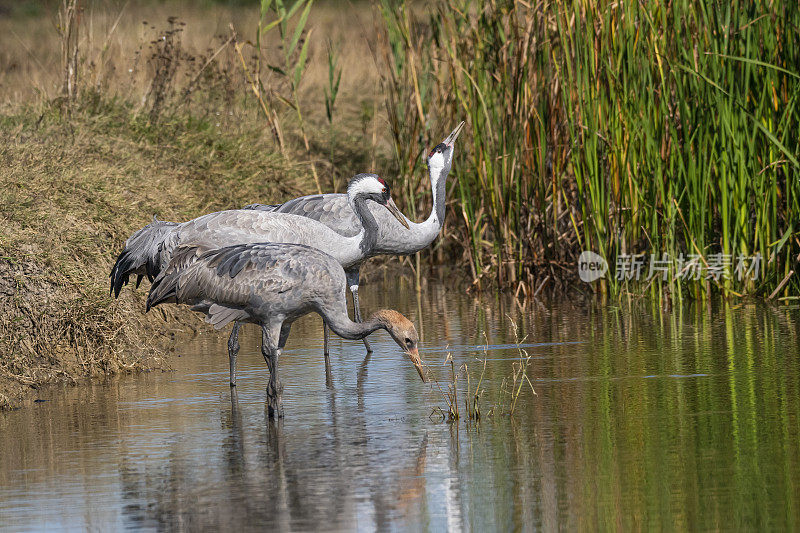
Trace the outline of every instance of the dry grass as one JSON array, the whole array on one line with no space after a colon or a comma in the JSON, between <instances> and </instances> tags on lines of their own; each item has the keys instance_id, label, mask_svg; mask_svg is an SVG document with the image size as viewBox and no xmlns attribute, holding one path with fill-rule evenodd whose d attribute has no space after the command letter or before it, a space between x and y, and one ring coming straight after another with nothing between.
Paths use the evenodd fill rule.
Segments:
<instances>
[{"instance_id":1,"label":"dry grass","mask_svg":"<svg viewBox=\"0 0 800 533\"><path fill-rule=\"evenodd\" d=\"M209 124L175 116L169 119L170 134L167 141L159 140L159 132L154 132L124 106L107 106L100 112L84 101L67 123L60 119L58 107L46 109L40 121L30 112L0 118L0 162L5 170L0 175L0 255L0 354L0 407L16 403L24 388L55 380L140 369L157 363L158 349L149 339L164 322L157 316L142 316L144 291L125 290L118 302L108 296L108 273L123 242L131 232L148 222L153 213L167 219L186 219L213 210L254 201L278 201L295 195L309 187L304 174L274 155L257 133L241 127L232 136Z\"/></svg>"},{"instance_id":2,"label":"dry grass","mask_svg":"<svg viewBox=\"0 0 800 533\"><path fill-rule=\"evenodd\" d=\"M198 65L180 69L173 85L184 88L205 62L217 51L210 69L228 73L239 88L243 81L238 60L232 47L222 47L231 35L231 24L243 40L254 41L258 5L233 6L212 4L129 2L82 2L79 38L83 85L107 96L145 105L153 77L152 43L164 38L171 17L180 31L180 50L186 60ZM323 89L328 81L327 49L330 44L337 50L344 75L340 87L342 111L359 122L364 106L371 107L379 93L377 68L369 45L377 40L373 9L367 1L353 4L318 4L312 9L308 24L317 37L310 41L308 65L301 87L308 108L316 118L324 118ZM62 83L61 56L59 36L56 30L56 6L42 8L38 17L18 16L0 18L0 92L3 96L2 104L13 109L20 104L59 97ZM277 34L267 33L262 44L263 52L273 64L280 64ZM277 92L285 89L279 76L264 69L263 83Z\"/></svg>"}]
</instances>

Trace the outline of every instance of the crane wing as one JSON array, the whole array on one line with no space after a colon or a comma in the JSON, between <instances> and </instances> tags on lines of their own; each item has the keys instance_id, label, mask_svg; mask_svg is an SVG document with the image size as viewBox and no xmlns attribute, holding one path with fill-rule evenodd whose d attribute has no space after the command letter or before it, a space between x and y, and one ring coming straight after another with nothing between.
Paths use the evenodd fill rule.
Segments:
<instances>
[{"instance_id":1,"label":"crane wing","mask_svg":"<svg viewBox=\"0 0 800 533\"><path fill-rule=\"evenodd\" d=\"M182 224L176 233L178 240L175 245L199 244L212 249L238 243L277 242L284 242L300 244L310 244L325 236L329 229L320 224L313 227L301 217L265 212L258 210L228 210L202 216Z\"/></svg>"},{"instance_id":2,"label":"crane wing","mask_svg":"<svg viewBox=\"0 0 800 533\"><path fill-rule=\"evenodd\" d=\"M200 246L181 246L176 250L169 265L154 283L148 301L148 307L165 302L183 303L193 305L192 309L206 313L208 322L218 329L235 320L257 319L260 312L264 310L279 314L289 314L308 309L312 301L323 292L344 288L344 271L334 258L316 249L302 245L278 243L238 244L206 251Z\"/></svg>"},{"instance_id":3,"label":"crane wing","mask_svg":"<svg viewBox=\"0 0 800 533\"><path fill-rule=\"evenodd\" d=\"M303 216L320 222L342 236L349 237L357 235L362 229L361 225L349 204L346 194L325 194L305 196L293 199L279 206L274 212L287 213Z\"/></svg>"},{"instance_id":4,"label":"crane wing","mask_svg":"<svg viewBox=\"0 0 800 533\"><path fill-rule=\"evenodd\" d=\"M120 253L110 274L111 284L111 293L117 298L123 286L128 283L129 276L135 273L138 277L136 287L141 281L142 277L146 274L151 281L154 276L151 265L157 260L161 243L177 228L178 224L173 222L161 221L154 216L152 222L134 233L126 240L124 250Z\"/></svg>"}]
</instances>

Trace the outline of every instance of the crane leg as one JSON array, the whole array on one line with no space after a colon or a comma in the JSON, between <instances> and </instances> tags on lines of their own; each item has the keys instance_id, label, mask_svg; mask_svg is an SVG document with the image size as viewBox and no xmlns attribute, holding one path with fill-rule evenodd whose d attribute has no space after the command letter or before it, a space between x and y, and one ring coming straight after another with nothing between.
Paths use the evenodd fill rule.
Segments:
<instances>
[{"instance_id":1,"label":"crane leg","mask_svg":"<svg viewBox=\"0 0 800 533\"><path fill-rule=\"evenodd\" d=\"M330 389L334 388L332 376L332 371L330 363L329 350L329 340L330 334L328 325L323 320L324 340L324 359L325 363L326 383L326 388Z\"/></svg>"},{"instance_id":2,"label":"crane leg","mask_svg":"<svg viewBox=\"0 0 800 533\"><path fill-rule=\"evenodd\" d=\"M236 360L240 347L238 340L238 334L240 325L239 322L235 322L228 341L228 349L230 372L230 387L236 387Z\"/></svg>"},{"instance_id":3,"label":"crane leg","mask_svg":"<svg viewBox=\"0 0 800 533\"><path fill-rule=\"evenodd\" d=\"M354 285L350 287L353 298L354 310L355 322L362 322L358 294L358 285ZM371 354L373 351L369 342L366 337L363 340L363 342L368 354Z\"/></svg>"},{"instance_id":4,"label":"crane leg","mask_svg":"<svg viewBox=\"0 0 800 533\"><path fill-rule=\"evenodd\" d=\"M271 335L267 326L262 326L262 354L268 366L270 374L269 380L266 391L268 414L269 418L283 418L284 414L282 403L282 398L283 386L278 377L278 362L281 350L277 348L274 335Z\"/></svg>"},{"instance_id":5,"label":"crane leg","mask_svg":"<svg viewBox=\"0 0 800 533\"><path fill-rule=\"evenodd\" d=\"M354 316L356 322L362 322L362 321L358 296L358 292L360 276L360 265L355 266L345 270L347 284L353 296ZM363 342L368 354L372 353L372 348L367 338L363 338Z\"/></svg>"}]
</instances>

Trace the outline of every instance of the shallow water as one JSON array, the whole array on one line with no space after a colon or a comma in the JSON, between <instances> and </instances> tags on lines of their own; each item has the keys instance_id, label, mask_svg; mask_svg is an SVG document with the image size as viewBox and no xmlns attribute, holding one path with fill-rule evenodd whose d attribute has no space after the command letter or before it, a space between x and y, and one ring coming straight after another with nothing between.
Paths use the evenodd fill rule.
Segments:
<instances>
[{"instance_id":1,"label":"shallow water","mask_svg":"<svg viewBox=\"0 0 800 533\"><path fill-rule=\"evenodd\" d=\"M43 404L0 415L0 528L9 530L142 528L149 529L264 529L265 524L282 530L467 529L798 529L800 508L800 386L798 309L758 307L683 308L667 315L646 309L520 306L503 297L474 299L434 286L419 297L402 282L386 281L363 287L364 310L392 305L421 324L425 360L442 380L450 371L441 365L449 352L477 378L488 340L483 412L506 402L499 389L518 357L512 319L530 359L528 373L538 396L523 388L513 417L504 415L502 405L476 425L444 423L431 411L446 404L436 388L423 382L384 332L371 336L375 352L366 362L361 343L333 339L333 389L326 388L319 320L315 315L297 322L280 363L286 420L268 424L263 403L268 372L258 349L260 338L254 326L244 327L236 396L228 386L224 336L207 329L194 340L177 344L173 371L131 376L103 384L42 391Z\"/></svg>"}]
</instances>

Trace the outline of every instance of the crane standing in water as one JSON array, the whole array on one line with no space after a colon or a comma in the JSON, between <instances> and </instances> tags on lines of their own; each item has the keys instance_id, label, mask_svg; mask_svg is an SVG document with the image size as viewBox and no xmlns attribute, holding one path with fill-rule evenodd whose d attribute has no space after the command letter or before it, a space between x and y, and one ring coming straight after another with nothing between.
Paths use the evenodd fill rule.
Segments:
<instances>
[{"instance_id":1,"label":"crane standing in water","mask_svg":"<svg viewBox=\"0 0 800 533\"><path fill-rule=\"evenodd\" d=\"M267 395L269 417L283 417L282 396L283 387L278 377L278 361L294 320L311 312L317 312L336 334L346 339L362 339L378 329L385 329L410 359L424 382L425 378L418 350L419 338L415 327L407 318L393 310L379 310L364 322L353 322L348 317L346 299L346 275L340 263L328 254L304 245L277 243L237 244L212 251L196 246L182 246L175 251L169 264L153 282L147 301L147 310L162 303L189 304L192 310L205 313L208 320L217 330L232 321L257 323L262 329L262 353L270 372Z\"/></svg>"},{"instance_id":2,"label":"crane standing in water","mask_svg":"<svg viewBox=\"0 0 800 533\"><path fill-rule=\"evenodd\" d=\"M380 209L370 207L378 225L378 238L371 255L389 254L394 255L410 255L428 247L439 234L444 224L446 200L446 180L450 170L454 153L454 145L465 123L462 121L444 140L429 152L427 162L433 197L433 205L429 216L423 223L416 223L406 219L406 231ZM357 234L361 228L359 220L350 206L346 194L332 194L312 195L296 198L279 205L250 204L245 209L260 210L270 212L295 214L317 220L343 236L351 236ZM354 310L356 321L361 321L358 293L361 264L365 259L345 268L348 286L353 296ZM324 353L328 358L328 331L325 327ZM370 353L371 349L368 341L364 339L365 346Z\"/></svg>"},{"instance_id":3,"label":"crane standing in water","mask_svg":"<svg viewBox=\"0 0 800 533\"><path fill-rule=\"evenodd\" d=\"M348 187L347 199L360 224L360 230L355 235L344 237L317 221L292 214L245 210L234 210L212 213L181 224L157 221L137 232L128 240L111 273L111 290L116 296L131 274L147 275L152 279L165 269L178 245L201 245L209 249L244 243L271 242L302 244L319 249L333 257L344 268L349 268L371 254L377 240L378 228L374 216L367 206L367 199L380 204L403 225L408 224L391 199L390 190L384 181L375 174L359 174L352 179ZM235 387L235 364L239 348L238 339L239 322L235 321L229 340L230 384ZM329 358L326 352L326 371L330 369Z\"/></svg>"}]
</instances>

